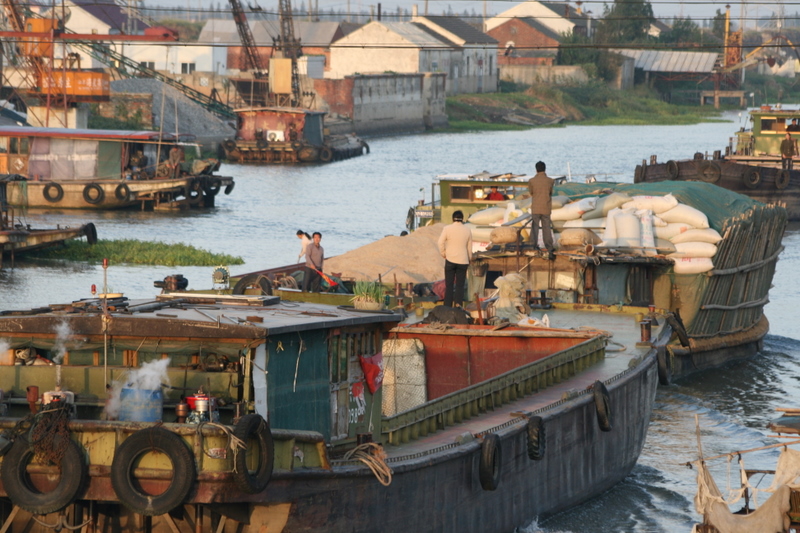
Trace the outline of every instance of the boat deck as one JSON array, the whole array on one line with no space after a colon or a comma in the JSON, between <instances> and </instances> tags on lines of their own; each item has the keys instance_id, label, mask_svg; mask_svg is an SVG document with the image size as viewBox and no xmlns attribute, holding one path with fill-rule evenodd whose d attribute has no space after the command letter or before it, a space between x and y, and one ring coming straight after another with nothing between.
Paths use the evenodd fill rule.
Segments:
<instances>
[{"instance_id":1,"label":"boat deck","mask_svg":"<svg viewBox=\"0 0 800 533\"><path fill-rule=\"evenodd\" d=\"M412 455L452 444L466 432L477 434L506 423L514 417L513 413L535 411L559 401L567 393L587 389L597 380L604 381L624 372L632 359L643 356L650 350L649 346L636 347L641 338L640 327L636 320L636 312L647 313L647 308L626 308L624 313L604 307L602 311L570 310L564 309L534 310L530 315L540 318L547 313L551 327L577 329L587 328L606 331L612 334L607 347L605 359L573 377L548 387L540 392L504 405L482 415L397 446L385 446L385 452L389 458ZM666 322L659 317L659 327L653 326L651 338L655 340Z\"/></svg>"}]
</instances>

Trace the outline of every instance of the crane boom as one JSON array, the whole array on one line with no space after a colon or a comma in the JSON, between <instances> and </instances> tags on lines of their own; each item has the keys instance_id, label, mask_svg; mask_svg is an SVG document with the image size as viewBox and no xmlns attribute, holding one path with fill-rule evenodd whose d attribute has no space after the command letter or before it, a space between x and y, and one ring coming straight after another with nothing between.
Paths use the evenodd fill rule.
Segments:
<instances>
[{"instance_id":1,"label":"crane boom","mask_svg":"<svg viewBox=\"0 0 800 533\"><path fill-rule=\"evenodd\" d=\"M293 106L300 106L302 97L300 89L299 76L297 61L302 54L302 48L299 39L295 38L292 11L291 0L279 0L279 14L281 31L280 40L276 47L281 50L285 58L291 59L291 83L292 91L291 98Z\"/></svg>"},{"instance_id":2,"label":"crane boom","mask_svg":"<svg viewBox=\"0 0 800 533\"><path fill-rule=\"evenodd\" d=\"M264 72L260 56L256 47L255 41L251 31L243 8L239 0L229 0L231 7L234 21L238 31L246 59L246 67L254 71L258 75Z\"/></svg>"}]
</instances>

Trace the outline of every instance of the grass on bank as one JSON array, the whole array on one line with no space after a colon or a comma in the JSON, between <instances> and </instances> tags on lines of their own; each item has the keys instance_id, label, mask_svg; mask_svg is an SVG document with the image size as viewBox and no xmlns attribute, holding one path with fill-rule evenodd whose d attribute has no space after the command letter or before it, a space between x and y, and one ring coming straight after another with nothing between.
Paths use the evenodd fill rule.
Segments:
<instances>
[{"instance_id":1,"label":"grass on bank","mask_svg":"<svg viewBox=\"0 0 800 533\"><path fill-rule=\"evenodd\" d=\"M131 239L121 240L100 240L93 246L82 240L67 241L64 246L45 249L27 253L28 257L82 262L99 263L106 257L111 264L130 264L172 266L199 266L238 265L245 263L241 257L215 253L182 243L170 244L159 242L148 242Z\"/></svg>"}]
</instances>

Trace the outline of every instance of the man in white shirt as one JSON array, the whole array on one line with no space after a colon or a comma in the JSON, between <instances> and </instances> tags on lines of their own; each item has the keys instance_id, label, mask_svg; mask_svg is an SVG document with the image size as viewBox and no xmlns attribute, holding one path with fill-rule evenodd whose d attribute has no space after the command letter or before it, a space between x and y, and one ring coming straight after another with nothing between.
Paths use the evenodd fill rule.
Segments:
<instances>
[{"instance_id":1,"label":"man in white shirt","mask_svg":"<svg viewBox=\"0 0 800 533\"><path fill-rule=\"evenodd\" d=\"M451 307L455 304L459 308L463 302L466 275L472 254L472 247L471 230L463 224L463 212L459 210L452 214L453 223L444 227L438 241L439 251L445 260L445 291L444 306Z\"/></svg>"}]
</instances>

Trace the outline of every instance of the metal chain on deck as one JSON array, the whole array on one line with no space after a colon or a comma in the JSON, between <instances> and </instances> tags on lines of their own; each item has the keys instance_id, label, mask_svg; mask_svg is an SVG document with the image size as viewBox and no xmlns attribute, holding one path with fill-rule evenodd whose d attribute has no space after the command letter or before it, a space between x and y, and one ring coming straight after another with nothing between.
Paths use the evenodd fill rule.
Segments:
<instances>
[{"instance_id":1,"label":"metal chain on deck","mask_svg":"<svg viewBox=\"0 0 800 533\"><path fill-rule=\"evenodd\" d=\"M60 465L70 441L69 423L70 405L60 403L56 405L50 404L42 411L35 416L30 432L30 440L33 447L36 460L42 463Z\"/></svg>"}]
</instances>

